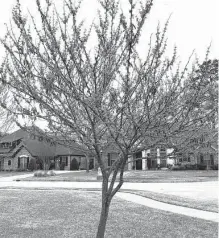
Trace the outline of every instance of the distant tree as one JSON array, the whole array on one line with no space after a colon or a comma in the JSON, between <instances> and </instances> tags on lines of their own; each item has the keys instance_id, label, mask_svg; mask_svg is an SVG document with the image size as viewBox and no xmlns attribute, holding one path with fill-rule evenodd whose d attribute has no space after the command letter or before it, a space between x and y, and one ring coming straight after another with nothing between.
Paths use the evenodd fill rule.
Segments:
<instances>
[{"instance_id":1,"label":"distant tree","mask_svg":"<svg viewBox=\"0 0 219 238\"><path fill-rule=\"evenodd\" d=\"M146 58L142 58L138 49L140 38L145 21L152 7L153 1L149 0L141 3L129 0L129 8L127 14L120 9L119 1L113 0L100 0L100 10L98 14L98 20L94 21L90 28L86 28L83 21L78 22L80 5L75 4L70 0L64 1L63 13L57 12L50 0L41 1L36 0L37 9L42 23L36 23L32 15L30 22L22 13L19 1L13 11L13 28L9 28L6 37L1 41L7 52L7 57L1 75L1 81L8 86L13 94L13 102L16 106L13 112L16 117L25 116L33 122L39 118L48 121L48 127L51 132L62 134L67 140L73 137L80 143L86 146L97 160L103 176L102 191L102 205L100 219L96 238L104 237L109 210L112 199L123 183L123 176L125 167L128 161L128 155L140 147L144 149L158 144L173 145L177 137L184 136L187 140L200 126L213 111L202 111L200 107L194 108L203 96L202 88L195 87L192 94L189 86L194 71L187 73L187 65L183 68L177 64L176 58L177 54L175 48L172 57L168 58L165 54L167 45L166 34L168 22L162 31L158 25L154 42L151 38ZM101 153L108 144L113 144L119 152L118 158L109 169ZM96 39L96 45L92 47L91 40ZM120 182L115 186L117 174Z\"/></svg>"},{"instance_id":2,"label":"distant tree","mask_svg":"<svg viewBox=\"0 0 219 238\"><path fill-rule=\"evenodd\" d=\"M202 107L205 112L210 111L215 112L210 114L211 116L208 121L208 123L211 123L211 127L214 128L216 127L218 120L218 69L219 71L218 64L218 59L210 60L211 59L207 59L201 64L199 64L197 70L196 70L193 78L192 79L192 85L194 88L194 90L201 90L202 92L202 100L199 104L198 106Z\"/></svg>"}]
</instances>

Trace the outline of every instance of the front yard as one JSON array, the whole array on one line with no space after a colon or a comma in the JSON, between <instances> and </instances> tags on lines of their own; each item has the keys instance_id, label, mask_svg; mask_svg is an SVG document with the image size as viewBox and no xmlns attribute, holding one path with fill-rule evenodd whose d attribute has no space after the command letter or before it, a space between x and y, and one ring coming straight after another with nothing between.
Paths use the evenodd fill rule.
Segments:
<instances>
[{"instance_id":1,"label":"front yard","mask_svg":"<svg viewBox=\"0 0 219 238\"><path fill-rule=\"evenodd\" d=\"M33 238L44 237L51 238L62 237L91 238L95 237L95 233L97 228L101 201L101 197L99 192L88 192L72 190L55 190L51 191L41 190L9 190L1 189L0 196L0 237L14 237L21 238L26 237ZM106 238L143 238L147 237L160 238L167 237L171 238L180 237L195 238L193 237L208 238L214 238L218 237L218 224L213 222L188 217L150 208L121 200L114 197L109 215L109 217L106 234Z\"/></svg>"},{"instance_id":2,"label":"front yard","mask_svg":"<svg viewBox=\"0 0 219 238\"><path fill-rule=\"evenodd\" d=\"M199 170L177 171L170 171L172 170L164 171L159 170L157 171L126 171L124 174L124 182L133 182L154 183L185 182L193 182L214 181L218 181L218 171L214 170ZM83 181L81 182L88 181L93 182L97 181L97 171L91 171L87 174L86 171L79 171L75 172L66 173L62 174L51 177L29 177L23 180L36 181L34 180L45 181Z\"/></svg>"}]
</instances>

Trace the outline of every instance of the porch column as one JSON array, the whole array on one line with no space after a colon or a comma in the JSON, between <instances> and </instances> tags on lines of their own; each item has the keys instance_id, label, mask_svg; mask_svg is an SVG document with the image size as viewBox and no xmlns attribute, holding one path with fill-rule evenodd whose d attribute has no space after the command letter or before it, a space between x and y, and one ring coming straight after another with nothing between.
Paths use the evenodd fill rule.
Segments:
<instances>
[{"instance_id":1,"label":"porch column","mask_svg":"<svg viewBox=\"0 0 219 238\"><path fill-rule=\"evenodd\" d=\"M130 162L134 159L132 158L134 157L130 156L128 158L128 170L132 170L132 168L133 162Z\"/></svg>"},{"instance_id":2,"label":"porch column","mask_svg":"<svg viewBox=\"0 0 219 238\"><path fill-rule=\"evenodd\" d=\"M70 160L71 156L69 154L68 159L68 170L70 170L70 165L71 167L70 162L71 164L71 158Z\"/></svg>"},{"instance_id":3,"label":"porch column","mask_svg":"<svg viewBox=\"0 0 219 238\"><path fill-rule=\"evenodd\" d=\"M147 163L147 157L146 159L147 154L145 150L143 150L142 153L142 170L148 170Z\"/></svg>"},{"instance_id":4,"label":"porch column","mask_svg":"<svg viewBox=\"0 0 219 238\"><path fill-rule=\"evenodd\" d=\"M142 170L147 170L147 160L144 158L142 158Z\"/></svg>"}]
</instances>

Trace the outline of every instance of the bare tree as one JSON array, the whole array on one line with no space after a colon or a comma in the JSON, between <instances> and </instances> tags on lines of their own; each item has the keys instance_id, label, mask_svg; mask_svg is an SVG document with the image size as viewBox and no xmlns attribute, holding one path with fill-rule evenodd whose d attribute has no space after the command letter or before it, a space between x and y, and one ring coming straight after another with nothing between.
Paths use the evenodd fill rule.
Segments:
<instances>
[{"instance_id":1,"label":"bare tree","mask_svg":"<svg viewBox=\"0 0 219 238\"><path fill-rule=\"evenodd\" d=\"M8 91L7 86L3 84L0 81L0 134L3 135L12 129L13 129L14 125L15 125L13 116L9 111L5 109L5 105L8 104L8 103L10 99ZM0 73L3 77L4 74L3 71L4 65L5 67L4 60L2 64L0 67ZM11 111L13 107L13 105L10 105L9 108Z\"/></svg>"},{"instance_id":2,"label":"bare tree","mask_svg":"<svg viewBox=\"0 0 219 238\"><path fill-rule=\"evenodd\" d=\"M146 57L142 58L138 48L140 38L145 21L152 7L153 1L137 2L129 0L129 8L127 14L120 9L119 1L113 0L100 0L100 9L98 13L98 18L88 29L82 21L78 22L78 16L80 9L80 4L76 4L69 0L63 1L63 12L59 14L50 0L41 1L36 0L36 4L41 21L39 25L30 14L30 21L22 13L19 1L13 11L13 27L9 27L6 37L2 42L8 54L1 76L1 81L10 88L16 108L13 112L15 116L24 115L33 121L40 119L47 121L49 130L60 133L66 138L75 138L79 142L87 147L95 157L101 169L103 178L102 189L102 205L100 219L96 238L104 237L110 204L113 197L123 184L123 175L128 159L128 155L139 147L143 149L159 144L172 145L176 136L192 134L206 118L206 114L197 107L194 111L194 106L201 96L201 90L196 90L192 95L188 88L193 72L187 73L187 65L181 69L176 60L176 49L174 49L173 56L168 58L165 54L167 44L166 35L168 21L162 31L158 25L155 37L151 39ZM101 153L108 144L113 144L119 152L118 158L109 169ZM96 45L90 48L90 39L96 39ZM115 184L117 176L119 176L119 183ZM206 113L211 114L211 110Z\"/></svg>"}]
</instances>

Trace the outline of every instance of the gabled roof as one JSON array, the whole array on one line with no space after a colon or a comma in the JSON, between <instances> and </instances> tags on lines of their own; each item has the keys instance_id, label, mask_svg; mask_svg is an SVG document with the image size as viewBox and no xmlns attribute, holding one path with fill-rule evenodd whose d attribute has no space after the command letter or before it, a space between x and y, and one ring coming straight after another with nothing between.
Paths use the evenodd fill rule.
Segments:
<instances>
[{"instance_id":1,"label":"gabled roof","mask_svg":"<svg viewBox=\"0 0 219 238\"><path fill-rule=\"evenodd\" d=\"M28 137L28 132L24 131L23 129L19 129L19 130L7 135L2 137L0 141L0 143L4 143L11 142L21 139Z\"/></svg>"},{"instance_id":2,"label":"gabled roof","mask_svg":"<svg viewBox=\"0 0 219 238\"><path fill-rule=\"evenodd\" d=\"M71 146L65 146L58 143L57 143L55 151L55 156L68 155L72 155L85 156L86 151L85 151L83 147L82 147L76 143L72 143Z\"/></svg>"},{"instance_id":3,"label":"gabled roof","mask_svg":"<svg viewBox=\"0 0 219 238\"><path fill-rule=\"evenodd\" d=\"M44 140L40 141L36 139L31 139L29 135L31 134L29 133L33 133L36 135L42 135L35 130L32 131L34 132L29 132L22 129L19 129L19 130L12 133L1 138L0 143L7 142L12 142L21 139L21 143L18 145L12 148L0 148L0 155L9 157L13 156L23 147L34 157L51 157L67 155L72 155L85 156L85 155L88 151L87 149L80 145L72 141L67 144L64 144L64 142L57 142L54 144L49 143Z\"/></svg>"},{"instance_id":4,"label":"gabled roof","mask_svg":"<svg viewBox=\"0 0 219 238\"><path fill-rule=\"evenodd\" d=\"M32 156L37 157L54 157L55 153L55 146L51 146L51 145L45 142L41 142L36 140L25 140L23 143L24 147L29 151Z\"/></svg>"}]
</instances>

